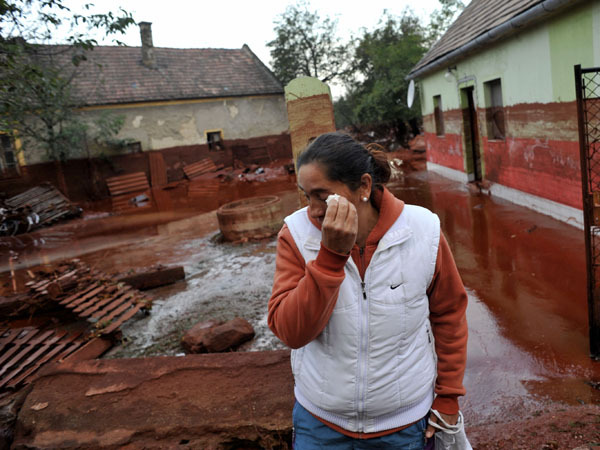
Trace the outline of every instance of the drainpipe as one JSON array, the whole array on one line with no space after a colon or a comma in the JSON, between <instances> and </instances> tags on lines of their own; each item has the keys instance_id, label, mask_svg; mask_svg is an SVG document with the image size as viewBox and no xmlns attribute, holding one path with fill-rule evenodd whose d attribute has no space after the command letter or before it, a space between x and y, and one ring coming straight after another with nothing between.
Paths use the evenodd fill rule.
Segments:
<instances>
[{"instance_id":1,"label":"drainpipe","mask_svg":"<svg viewBox=\"0 0 600 450\"><path fill-rule=\"evenodd\" d=\"M507 21L485 32L466 44L448 53L426 65L410 73L406 78L409 80L417 78L423 75L446 67L467 54L476 51L485 46L495 41L508 36L517 32L522 28L534 22L549 16L561 8L574 5L585 0L544 0L533 7L519 14Z\"/></svg>"},{"instance_id":2,"label":"drainpipe","mask_svg":"<svg viewBox=\"0 0 600 450\"><path fill-rule=\"evenodd\" d=\"M151 24L150 22L140 22L139 25L141 38L142 48L141 46L142 54L142 62L146 67L154 69L157 67L154 51L152 35Z\"/></svg>"}]
</instances>

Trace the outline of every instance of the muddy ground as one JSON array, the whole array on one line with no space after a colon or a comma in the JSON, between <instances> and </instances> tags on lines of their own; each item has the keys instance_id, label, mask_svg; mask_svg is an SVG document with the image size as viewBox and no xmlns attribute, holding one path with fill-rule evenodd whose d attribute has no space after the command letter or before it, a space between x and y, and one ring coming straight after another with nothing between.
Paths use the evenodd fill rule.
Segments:
<instances>
[{"instance_id":1,"label":"muddy ground","mask_svg":"<svg viewBox=\"0 0 600 450\"><path fill-rule=\"evenodd\" d=\"M600 416L599 401L600 366L588 357L583 233L578 229L515 205L467 190L464 186L423 171L405 171L389 187L400 199L428 207L438 214L468 291L470 302L468 312L470 339L465 385L469 394L461 402L474 448L570 448L600 446ZM215 207L238 196L277 194L282 198L285 212L292 212L299 204L293 176L275 169L261 179L224 181L223 196L206 201L185 196L183 184L159 193L148 208L112 215L109 204L89 204L84 218L14 239L0 241L0 261L5 261L9 248L19 253L17 280L21 287L26 279L24 268L76 256L102 271L123 273L159 263L165 265L184 265L187 280L151 291L155 300L151 315L138 317L122 327L123 341L107 353L104 358L170 355L182 355L180 340L184 331L200 320L246 317L256 329L256 338L242 347L242 351L279 349L284 347L266 327L266 303L269 298L275 259L276 238L238 244L220 242ZM5 290L11 287L6 271L0 277Z\"/></svg>"}]
</instances>

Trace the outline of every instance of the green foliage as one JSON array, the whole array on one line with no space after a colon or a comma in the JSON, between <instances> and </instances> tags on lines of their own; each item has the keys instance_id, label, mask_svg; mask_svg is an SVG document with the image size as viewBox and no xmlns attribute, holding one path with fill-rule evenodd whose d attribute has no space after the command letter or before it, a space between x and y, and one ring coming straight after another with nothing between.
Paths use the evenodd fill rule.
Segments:
<instances>
[{"instance_id":1,"label":"green foliage","mask_svg":"<svg viewBox=\"0 0 600 450\"><path fill-rule=\"evenodd\" d=\"M417 100L410 110L406 104L408 82L406 78L410 70L420 59L426 51L426 31L415 16L406 10L401 17L395 17L385 13L377 28L372 31L365 30L358 40L353 60L356 77L350 84L346 95L336 103L337 120L342 123L349 123L356 126L384 126L392 130L400 141L406 140L409 122L417 120L420 116L420 109Z\"/></svg>"},{"instance_id":2,"label":"green foliage","mask_svg":"<svg viewBox=\"0 0 600 450\"><path fill-rule=\"evenodd\" d=\"M104 14L75 14L60 0L0 0L0 62L3 68L0 74L0 131L18 136L24 140L24 148L35 146L43 148L49 160L66 159L70 153L83 150L87 144L89 125L83 122L76 109L81 105L72 89L72 82L78 75L78 67L86 58L86 52L91 51L98 42L88 35L94 31L101 31L109 35L121 33L134 21L130 14L121 9L117 15L111 12ZM39 45L47 41L60 31L66 29L70 31L65 37L66 45L60 46ZM83 9L90 11L92 4L84 4Z\"/></svg>"},{"instance_id":3,"label":"green foliage","mask_svg":"<svg viewBox=\"0 0 600 450\"><path fill-rule=\"evenodd\" d=\"M312 12L309 8L309 3L301 1L294 5L288 6L285 12L274 22L276 38L268 43L272 60L271 64L277 78L285 85L295 78L301 76L311 76L326 82L342 78L348 69L349 44L343 44L336 34L337 21L326 17L322 19L317 12Z\"/></svg>"},{"instance_id":4,"label":"green foliage","mask_svg":"<svg viewBox=\"0 0 600 450\"><path fill-rule=\"evenodd\" d=\"M441 37L441 36L448 28L456 18L458 14L464 9L465 5L461 0L438 0L441 5L441 9L435 10L431 17L427 32L427 40L430 46Z\"/></svg>"}]
</instances>

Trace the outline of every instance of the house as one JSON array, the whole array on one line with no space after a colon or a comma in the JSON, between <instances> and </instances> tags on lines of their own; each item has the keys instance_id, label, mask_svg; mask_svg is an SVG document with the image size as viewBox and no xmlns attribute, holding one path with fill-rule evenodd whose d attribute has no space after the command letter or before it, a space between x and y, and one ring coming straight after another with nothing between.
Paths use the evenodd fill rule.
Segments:
<instances>
[{"instance_id":1,"label":"house","mask_svg":"<svg viewBox=\"0 0 600 450\"><path fill-rule=\"evenodd\" d=\"M409 78L416 81L420 96L429 170L460 181L478 183L495 195L579 226L583 225L581 181L574 66L592 67L600 65L600 0L508 0L504 1L472 0L459 17L410 72Z\"/></svg>"},{"instance_id":2,"label":"house","mask_svg":"<svg viewBox=\"0 0 600 450\"><path fill-rule=\"evenodd\" d=\"M86 53L86 60L79 64L72 86L75 97L81 102L81 113L91 123L104 114L123 118L123 125L116 137L130 141L127 148L112 152L91 146L86 154L69 154L64 169L67 182L76 186L85 160L102 155L98 168L109 157L113 171L102 167L101 178L121 173L144 171L149 174L148 152L160 152L164 160L169 181L183 178L183 166L209 158L215 163L230 166L239 162L263 164L272 160L291 158L291 148L283 86L246 44L240 49L192 49L158 48L153 46L150 22L141 22L142 47L110 46L99 46ZM44 152L30 147L20 153L21 174L33 180L43 177L49 163L44 161ZM69 61L71 55L66 51L64 57Z\"/></svg>"}]
</instances>

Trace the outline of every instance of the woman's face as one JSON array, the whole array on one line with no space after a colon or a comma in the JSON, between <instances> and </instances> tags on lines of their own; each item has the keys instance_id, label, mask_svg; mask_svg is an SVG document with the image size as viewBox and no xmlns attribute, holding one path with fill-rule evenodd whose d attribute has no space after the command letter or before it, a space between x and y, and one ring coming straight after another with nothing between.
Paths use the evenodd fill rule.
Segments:
<instances>
[{"instance_id":1,"label":"woman's face","mask_svg":"<svg viewBox=\"0 0 600 450\"><path fill-rule=\"evenodd\" d=\"M358 208L360 199L360 189L353 191L344 183L337 181L333 181L327 178L325 171L321 165L317 163L309 163L300 167L298 174L298 187L303 191L308 203L308 211L310 216L322 224L327 207L326 200L329 195L333 194L337 194L346 198Z\"/></svg>"}]
</instances>

